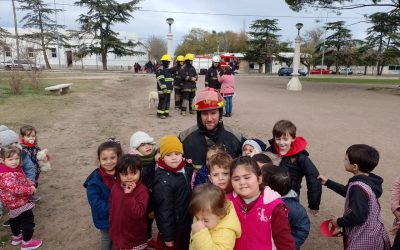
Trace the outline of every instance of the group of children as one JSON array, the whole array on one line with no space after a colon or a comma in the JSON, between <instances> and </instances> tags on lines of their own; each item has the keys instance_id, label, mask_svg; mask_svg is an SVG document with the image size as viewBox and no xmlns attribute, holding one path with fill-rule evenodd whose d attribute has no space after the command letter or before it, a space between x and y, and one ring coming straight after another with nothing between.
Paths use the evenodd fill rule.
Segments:
<instances>
[{"instance_id":1,"label":"group of children","mask_svg":"<svg viewBox=\"0 0 400 250\"><path fill-rule=\"evenodd\" d=\"M12 236L11 244L15 246L20 245L22 250L38 249L42 244L42 240L32 238L35 225L33 211L35 203L41 199L37 194L37 190L40 172L40 167L37 159L37 155L40 149L37 143L37 131L33 126L27 125L20 128L20 137L13 131L4 125L0 125L0 191L1 203L5 208L9 210L9 219L2 225L11 227ZM1 209L1 216L3 213L3 206Z\"/></svg>"}]
</instances>

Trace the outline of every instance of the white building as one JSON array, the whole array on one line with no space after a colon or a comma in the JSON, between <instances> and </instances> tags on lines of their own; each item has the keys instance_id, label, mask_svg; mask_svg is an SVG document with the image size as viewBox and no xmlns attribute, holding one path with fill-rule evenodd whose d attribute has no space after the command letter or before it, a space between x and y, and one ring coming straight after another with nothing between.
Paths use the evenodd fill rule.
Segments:
<instances>
[{"instance_id":1,"label":"white building","mask_svg":"<svg viewBox=\"0 0 400 250\"><path fill-rule=\"evenodd\" d=\"M77 39L69 40L70 47L64 47L60 45L59 52L57 44L50 44L46 52L50 65L52 69L65 68L77 68L92 69L102 69L101 55L91 55L84 57L81 61L79 57L74 56L74 52L77 51L77 45L83 44L90 45L91 39L87 38L80 41ZM113 54L109 53L107 57L107 67L111 70L127 70L131 68L136 61L143 66L148 60L148 50L143 46L137 46L134 50L143 52L145 54L138 56L124 56L120 57ZM43 54L41 48L38 44L33 43L19 39L20 59L29 59L38 65L43 66L45 65ZM12 35L4 39L6 46L0 49L0 61L6 61L17 58L17 49L14 28L6 28ZM124 42L130 41L134 43L138 42L138 35L134 32L119 31L119 38ZM31 33L31 29L18 29L19 35L27 34Z\"/></svg>"}]
</instances>

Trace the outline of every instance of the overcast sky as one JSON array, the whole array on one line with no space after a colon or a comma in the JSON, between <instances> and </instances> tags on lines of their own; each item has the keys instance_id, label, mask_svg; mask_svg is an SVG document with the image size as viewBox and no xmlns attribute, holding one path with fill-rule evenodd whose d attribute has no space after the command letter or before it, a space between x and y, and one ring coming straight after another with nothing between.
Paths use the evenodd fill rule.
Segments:
<instances>
[{"instance_id":1,"label":"overcast sky","mask_svg":"<svg viewBox=\"0 0 400 250\"><path fill-rule=\"evenodd\" d=\"M141 40L146 40L149 36L153 35L165 37L168 31L168 26L165 20L169 17L173 18L175 21L171 28L174 35L174 48L182 41L182 37L189 32L191 28L197 27L210 31L214 30L218 32L229 30L237 32L245 28L247 32L251 23L256 19L273 18L278 19L278 26L282 29L279 33L282 40L294 40L296 33L295 24L301 21L304 25L303 31L323 26L327 17L328 22L343 20L349 25L348 28L352 30L353 37L361 39L365 37L365 31L368 27L367 23L363 23L363 14L370 14L377 11L387 11L387 8L364 8L353 10L343 11L341 16L322 10L309 9L298 13L290 10L284 0L218 0L188 0L184 1L180 0L144 0L139 4L141 10L133 13L134 19L131 20L129 24L119 24L114 28L117 30L136 32ZM58 14L57 18L59 24L65 25L70 29L77 29L76 19L80 13L85 13L85 9L74 6L75 0L43 0L48 3L53 7L55 1L57 8L65 9L65 11ZM0 27L13 27L13 17L11 0L0 0ZM18 11L17 18L21 19L24 13ZM127 2L127 0L116 0L119 2Z\"/></svg>"}]
</instances>

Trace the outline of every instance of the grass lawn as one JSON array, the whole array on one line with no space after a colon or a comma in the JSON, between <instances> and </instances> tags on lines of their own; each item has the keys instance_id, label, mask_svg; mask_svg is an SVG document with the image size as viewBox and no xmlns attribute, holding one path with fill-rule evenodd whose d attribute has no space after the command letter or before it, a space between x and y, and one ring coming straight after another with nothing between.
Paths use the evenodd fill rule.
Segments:
<instances>
[{"instance_id":1,"label":"grass lawn","mask_svg":"<svg viewBox=\"0 0 400 250\"><path fill-rule=\"evenodd\" d=\"M390 79L386 78L382 79L378 78L373 78L343 77L304 77L300 78L301 81L310 82L332 83L347 83L374 84L400 84L400 79L398 78L394 78Z\"/></svg>"}]
</instances>

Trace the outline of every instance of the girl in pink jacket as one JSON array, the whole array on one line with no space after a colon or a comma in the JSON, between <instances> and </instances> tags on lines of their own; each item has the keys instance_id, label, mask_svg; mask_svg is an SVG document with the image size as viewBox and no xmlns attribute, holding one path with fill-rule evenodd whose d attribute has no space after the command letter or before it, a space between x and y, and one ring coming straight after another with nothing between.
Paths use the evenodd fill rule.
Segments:
<instances>
[{"instance_id":1,"label":"girl in pink jacket","mask_svg":"<svg viewBox=\"0 0 400 250\"><path fill-rule=\"evenodd\" d=\"M225 117L231 117L233 101L233 97L235 90L235 86L234 81L235 83L235 78L230 67L226 67L224 70L224 74L222 76L218 75L218 80L221 84L220 94L224 97L226 103L225 110Z\"/></svg>"},{"instance_id":2,"label":"girl in pink jacket","mask_svg":"<svg viewBox=\"0 0 400 250\"><path fill-rule=\"evenodd\" d=\"M393 243L392 249L400 249L400 198L400 177L398 177L394 183L392 188L391 199L391 209L393 213L395 216L394 226L391 232L396 235L396 236Z\"/></svg>"}]
</instances>

